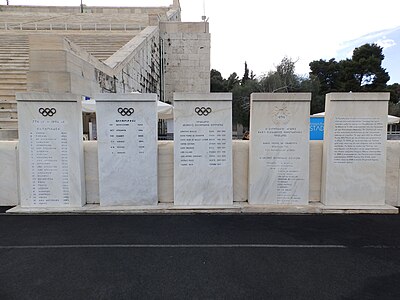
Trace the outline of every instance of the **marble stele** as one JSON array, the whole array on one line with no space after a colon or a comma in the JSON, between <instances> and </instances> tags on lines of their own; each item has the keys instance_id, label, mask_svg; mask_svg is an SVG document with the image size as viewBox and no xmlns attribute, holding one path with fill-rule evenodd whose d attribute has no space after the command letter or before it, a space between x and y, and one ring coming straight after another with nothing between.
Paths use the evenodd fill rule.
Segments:
<instances>
[{"instance_id":1,"label":"marble stele","mask_svg":"<svg viewBox=\"0 0 400 300\"><path fill-rule=\"evenodd\" d=\"M22 207L77 207L82 206L86 203L84 165L81 97L73 94L23 93L17 93L17 98L19 126L20 203Z\"/></svg>"},{"instance_id":2,"label":"marble stele","mask_svg":"<svg viewBox=\"0 0 400 300\"><path fill-rule=\"evenodd\" d=\"M98 94L95 98L96 102L98 137L99 194L101 206L133 205L158 205L157 188L157 94Z\"/></svg>"},{"instance_id":3,"label":"marble stele","mask_svg":"<svg viewBox=\"0 0 400 300\"><path fill-rule=\"evenodd\" d=\"M309 117L311 93L256 93L251 95L250 132L249 167L249 205L264 205L268 204L279 205L307 205L309 200Z\"/></svg>"},{"instance_id":4,"label":"marble stele","mask_svg":"<svg viewBox=\"0 0 400 300\"><path fill-rule=\"evenodd\" d=\"M385 205L385 197L387 118L389 93L331 93L326 96L325 128L324 135L321 194L321 202L326 205L333 205L347 206L354 205Z\"/></svg>"},{"instance_id":5,"label":"marble stele","mask_svg":"<svg viewBox=\"0 0 400 300\"><path fill-rule=\"evenodd\" d=\"M204 94L184 93L174 93L174 204L178 206L220 206L233 205L232 148L232 93L208 93Z\"/></svg>"}]
</instances>

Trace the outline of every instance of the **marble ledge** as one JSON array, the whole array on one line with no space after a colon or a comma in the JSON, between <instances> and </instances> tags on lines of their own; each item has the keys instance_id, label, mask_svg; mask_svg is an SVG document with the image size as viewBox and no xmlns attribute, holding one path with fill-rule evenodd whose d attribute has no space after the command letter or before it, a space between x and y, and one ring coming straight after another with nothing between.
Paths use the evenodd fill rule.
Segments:
<instances>
[{"instance_id":1,"label":"marble ledge","mask_svg":"<svg viewBox=\"0 0 400 300\"><path fill-rule=\"evenodd\" d=\"M311 93L252 93L250 97L252 102L305 102L310 102L311 100Z\"/></svg>"},{"instance_id":2,"label":"marble ledge","mask_svg":"<svg viewBox=\"0 0 400 300\"><path fill-rule=\"evenodd\" d=\"M16 100L19 101L43 102L75 102L80 103L82 98L81 96L75 94L65 93L55 93L33 92L22 92L20 93L16 93Z\"/></svg>"},{"instance_id":3,"label":"marble ledge","mask_svg":"<svg viewBox=\"0 0 400 300\"><path fill-rule=\"evenodd\" d=\"M347 93L343 92L339 93L335 92L334 93L330 93L326 95L326 100L333 101L386 101L386 102L390 100L390 93L386 92L381 92L353 93L351 92Z\"/></svg>"},{"instance_id":4,"label":"marble ledge","mask_svg":"<svg viewBox=\"0 0 400 300\"><path fill-rule=\"evenodd\" d=\"M399 209L390 205L374 206L326 206L319 202L312 202L308 205L300 206L266 205L250 205L247 203L236 203L231 206L215 206L211 207L187 206L175 206L171 203L162 203L155 206L124 206L102 207L98 204L88 204L82 207L56 208L24 208L19 205L6 211L7 214L41 214L45 215L50 214L292 214L296 215L303 214L399 214Z\"/></svg>"},{"instance_id":5,"label":"marble ledge","mask_svg":"<svg viewBox=\"0 0 400 300\"><path fill-rule=\"evenodd\" d=\"M227 101L232 101L232 93L181 93L175 92L173 95L173 100L176 101Z\"/></svg>"}]
</instances>

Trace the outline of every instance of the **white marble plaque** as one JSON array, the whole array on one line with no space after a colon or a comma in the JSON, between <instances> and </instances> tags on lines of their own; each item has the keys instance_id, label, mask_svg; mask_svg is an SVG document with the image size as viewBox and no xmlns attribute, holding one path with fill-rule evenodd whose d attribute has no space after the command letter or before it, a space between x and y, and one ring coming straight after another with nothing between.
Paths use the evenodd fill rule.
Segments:
<instances>
[{"instance_id":1,"label":"white marble plaque","mask_svg":"<svg viewBox=\"0 0 400 300\"><path fill-rule=\"evenodd\" d=\"M307 205L309 200L309 117L311 94L307 93L263 94L251 94L250 146L249 151L249 204L256 205L272 204L277 205Z\"/></svg>"},{"instance_id":2,"label":"white marble plaque","mask_svg":"<svg viewBox=\"0 0 400 300\"><path fill-rule=\"evenodd\" d=\"M232 94L220 93L204 94L174 93L174 205L193 206L224 206L233 204L232 167Z\"/></svg>"},{"instance_id":3,"label":"white marble plaque","mask_svg":"<svg viewBox=\"0 0 400 300\"><path fill-rule=\"evenodd\" d=\"M100 206L133 205L157 205L158 200L157 193L157 94L100 94L95 97L96 101L98 136L99 191L100 201Z\"/></svg>"},{"instance_id":4,"label":"white marble plaque","mask_svg":"<svg viewBox=\"0 0 400 300\"><path fill-rule=\"evenodd\" d=\"M385 205L385 197L386 160L387 118L389 93L331 93L326 96L326 108L322 172L321 201L326 205L338 205L342 206L351 205Z\"/></svg>"},{"instance_id":5,"label":"white marble plaque","mask_svg":"<svg viewBox=\"0 0 400 300\"><path fill-rule=\"evenodd\" d=\"M23 93L17 94L18 106L19 134L20 193L20 201L22 207L72 207L83 206L86 202L84 176L83 141L81 100L79 96L68 94Z\"/></svg>"}]
</instances>

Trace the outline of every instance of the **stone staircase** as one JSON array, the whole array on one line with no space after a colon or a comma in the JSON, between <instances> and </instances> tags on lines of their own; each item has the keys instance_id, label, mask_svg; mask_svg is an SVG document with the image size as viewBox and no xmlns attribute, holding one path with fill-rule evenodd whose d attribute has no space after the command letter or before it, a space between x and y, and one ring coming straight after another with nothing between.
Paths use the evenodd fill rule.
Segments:
<instances>
[{"instance_id":1,"label":"stone staircase","mask_svg":"<svg viewBox=\"0 0 400 300\"><path fill-rule=\"evenodd\" d=\"M18 129L17 106L15 96L16 93L21 92L26 92L27 78L27 73L29 69L29 44L27 35L19 34L14 33L12 34L0 34L0 140L13 140L18 138Z\"/></svg>"},{"instance_id":2,"label":"stone staircase","mask_svg":"<svg viewBox=\"0 0 400 300\"><path fill-rule=\"evenodd\" d=\"M107 32L92 34L74 34L66 35L67 38L101 61L104 61L116 52L123 46L131 40L140 31L130 31L128 34L126 33L115 34L111 35Z\"/></svg>"},{"instance_id":3,"label":"stone staircase","mask_svg":"<svg viewBox=\"0 0 400 300\"><path fill-rule=\"evenodd\" d=\"M51 12L44 11L32 13L27 8L27 11L0 11L0 140L13 140L18 139L18 124L17 107L15 93L27 91L27 74L29 70L29 45L28 34L45 33L63 35L101 61L106 60L143 30L149 23L149 15L140 11L123 14L95 13L62 13L57 11Z\"/></svg>"},{"instance_id":4,"label":"stone staircase","mask_svg":"<svg viewBox=\"0 0 400 300\"><path fill-rule=\"evenodd\" d=\"M17 107L15 94L19 92L27 92L27 74L29 70L29 44L27 32L22 31L12 31L4 32L0 32L0 140L13 140L18 139L18 126ZM119 34L110 35L106 32L100 32L89 34L83 32L75 33L71 33L52 31L53 34L62 34L94 56L103 61L107 59L119 49L133 38L139 31L122 32Z\"/></svg>"}]
</instances>

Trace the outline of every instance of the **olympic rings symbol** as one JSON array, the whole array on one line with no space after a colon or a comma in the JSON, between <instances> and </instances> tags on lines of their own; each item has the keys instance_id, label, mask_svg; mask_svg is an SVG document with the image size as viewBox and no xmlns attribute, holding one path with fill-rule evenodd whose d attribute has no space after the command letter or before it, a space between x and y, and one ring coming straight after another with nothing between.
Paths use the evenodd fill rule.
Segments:
<instances>
[{"instance_id":1,"label":"olympic rings symbol","mask_svg":"<svg viewBox=\"0 0 400 300\"><path fill-rule=\"evenodd\" d=\"M205 116L209 115L212 111L213 110L209 107L205 108L206 107L197 107L196 106L195 111L199 116Z\"/></svg>"},{"instance_id":2,"label":"olympic rings symbol","mask_svg":"<svg viewBox=\"0 0 400 300\"><path fill-rule=\"evenodd\" d=\"M120 108L122 107L118 108L118 113L122 114L120 115L123 116L130 116L134 113L134 109L132 108Z\"/></svg>"},{"instance_id":3,"label":"olympic rings symbol","mask_svg":"<svg viewBox=\"0 0 400 300\"><path fill-rule=\"evenodd\" d=\"M39 112L42 116L46 117L47 116L52 117L55 113L56 115L56 109L54 108L39 108Z\"/></svg>"}]
</instances>

